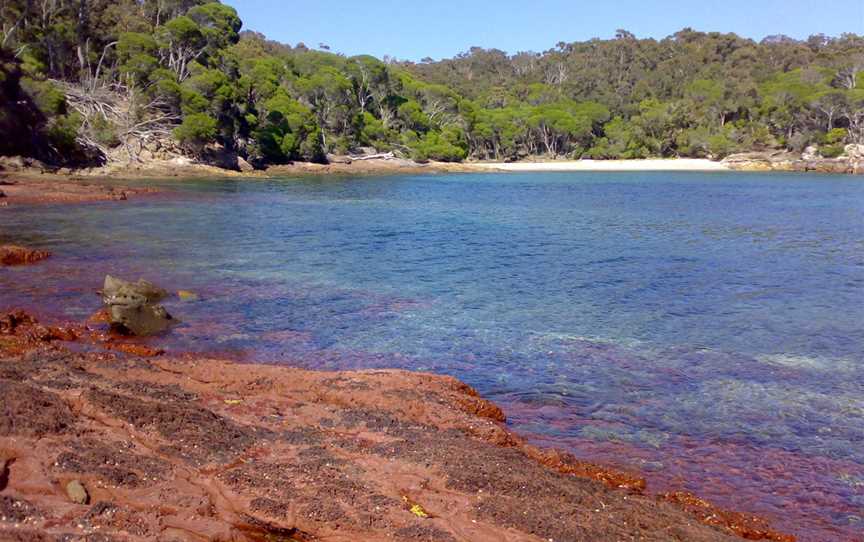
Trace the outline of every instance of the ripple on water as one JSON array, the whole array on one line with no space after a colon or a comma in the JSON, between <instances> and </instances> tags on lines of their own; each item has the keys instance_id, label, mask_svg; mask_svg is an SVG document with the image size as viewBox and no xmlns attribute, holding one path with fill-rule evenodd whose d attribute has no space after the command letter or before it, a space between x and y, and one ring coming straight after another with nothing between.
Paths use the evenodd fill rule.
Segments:
<instances>
[{"instance_id":1,"label":"ripple on water","mask_svg":"<svg viewBox=\"0 0 864 542\"><path fill-rule=\"evenodd\" d=\"M183 181L172 196L128 205L48 206L37 213L11 208L0 214L0 238L54 251L55 258L25 270L0 270L0 305L27 307L47 316L85 319L98 305L97 291L105 273L154 281L172 290L193 290L198 301L168 305L185 322L159 341L164 348L323 369L394 367L454 374L505 406L512 426L540 442L564 446L585 457L643 469L657 489L684 487L728 507L766 514L806 540L849 540L860 532L864 467L864 323L864 184L808 175L651 174L463 175L291 181Z\"/></svg>"}]
</instances>

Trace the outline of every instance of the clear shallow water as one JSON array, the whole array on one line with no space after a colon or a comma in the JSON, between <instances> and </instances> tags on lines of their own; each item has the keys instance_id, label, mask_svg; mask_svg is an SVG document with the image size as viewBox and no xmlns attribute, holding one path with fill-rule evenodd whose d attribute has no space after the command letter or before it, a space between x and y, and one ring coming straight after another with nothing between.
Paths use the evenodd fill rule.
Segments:
<instances>
[{"instance_id":1,"label":"clear shallow water","mask_svg":"<svg viewBox=\"0 0 864 542\"><path fill-rule=\"evenodd\" d=\"M0 239L53 250L56 258L36 267L0 271L0 307L24 305L45 314L84 318L99 306L95 294L105 273L147 278L169 288L196 291L202 300L169 306L186 323L157 342L175 351L200 351L248 360L323 368L401 367L454 374L506 408L512 427L541 443L567 447L577 455L642 470L654 489L686 488L726 506L765 515L806 540L853 540L864 530L864 185L858 178L775 174L625 173L552 173L164 183L177 192L139 201L0 211Z\"/></svg>"}]
</instances>

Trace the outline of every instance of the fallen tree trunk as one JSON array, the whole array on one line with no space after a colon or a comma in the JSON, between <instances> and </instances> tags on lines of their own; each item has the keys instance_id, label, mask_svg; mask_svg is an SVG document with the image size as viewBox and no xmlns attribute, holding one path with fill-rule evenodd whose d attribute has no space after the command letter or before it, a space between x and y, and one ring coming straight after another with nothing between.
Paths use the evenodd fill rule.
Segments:
<instances>
[{"instance_id":1,"label":"fallen tree trunk","mask_svg":"<svg viewBox=\"0 0 864 542\"><path fill-rule=\"evenodd\" d=\"M349 156L350 160L353 161L374 160L378 159L387 160L396 158L392 151L387 153L382 153L357 157Z\"/></svg>"}]
</instances>

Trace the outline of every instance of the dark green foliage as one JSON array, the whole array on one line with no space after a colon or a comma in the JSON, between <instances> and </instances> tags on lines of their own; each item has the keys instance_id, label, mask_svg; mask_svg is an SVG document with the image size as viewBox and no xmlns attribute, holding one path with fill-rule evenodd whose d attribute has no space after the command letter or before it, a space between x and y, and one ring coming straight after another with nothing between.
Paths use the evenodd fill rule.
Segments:
<instances>
[{"instance_id":1,"label":"dark green foliage","mask_svg":"<svg viewBox=\"0 0 864 542\"><path fill-rule=\"evenodd\" d=\"M322 161L325 156L320 142L321 134L311 110L292 98L285 91L280 91L262 106L266 114L255 134L260 148L261 157L267 161L275 163L282 163L292 160Z\"/></svg>"},{"instance_id":2,"label":"dark green foliage","mask_svg":"<svg viewBox=\"0 0 864 542\"><path fill-rule=\"evenodd\" d=\"M844 152L844 145L836 144L824 146L820 148L821 155L826 158L835 158L841 156Z\"/></svg>"},{"instance_id":3,"label":"dark green foliage","mask_svg":"<svg viewBox=\"0 0 864 542\"><path fill-rule=\"evenodd\" d=\"M731 152L781 145L796 151L820 141L822 134L835 128L846 128L844 142L864 142L864 95L859 80L864 68L864 38L851 34L802 42L781 36L768 38L759 43L730 34L704 33L686 29L663 40L639 40L623 30L614 39L558 44L558 48L541 53L520 53L509 57L500 51L476 48L447 61L402 64L418 80L447 85L463 95L462 115L470 129L471 152L475 157L506 159L532 154L575 155L588 144L584 155L600 158L635 158L649 156L723 156ZM567 137L563 144L544 137L535 142L530 136L531 127L542 135L550 125L555 133L572 133L554 108L534 113L528 109L564 101L582 103L594 101L609 108L611 121L592 130L592 138Z\"/></svg>"},{"instance_id":4,"label":"dark green foliage","mask_svg":"<svg viewBox=\"0 0 864 542\"><path fill-rule=\"evenodd\" d=\"M43 157L48 151L46 139L39 135L46 121L45 116L39 108L21 86L22 72L20 63L15 60L10 52L0 49L0 132L9 136L0 138L0 154L23 154L31 156Z\"/></svg>"},{"instance_id":5,"label":"dark green foliage","mask_svg":"<svg viewBox=\"0 0 864 542\"><path fill-rule=\"evenodd\" d=\"M213 142L216 139L218 124L217 120L205 113L193 113L186 116L183 120L182 124L174 129L174 135L180 143L186 147L195 154L200 154L206 144Z\"/></svg>"},{"instance_id":6,"label":"dark green foliage","mask_svg":"<svg viewBox=\"0 0 864 542\"><path fill-rule=\"evenodd\" d=\"M446 162L458 162L464 160L467 155L467 145L461 132L458 128L450 128L440 132L429 132L420 137L409 133L406 139L413 159L423 162L430 160L434 160Z\"/></svg>"},{"instance_id":7,"label":"dark green foliage","mask_svg":"<svg viewBox=\"0 0 864 542\"><path fill-rule=\"evenodd\" d=\"M0 49L0 133L9 135L0 139L0 155L20 154L37 158L46 162L75 165L89 160L85 149L79 146L77 140L83 117L68 108L64 93L51 82L41 78L28 76L21 65L10 52Z\"/></svg>"}]
</instances>

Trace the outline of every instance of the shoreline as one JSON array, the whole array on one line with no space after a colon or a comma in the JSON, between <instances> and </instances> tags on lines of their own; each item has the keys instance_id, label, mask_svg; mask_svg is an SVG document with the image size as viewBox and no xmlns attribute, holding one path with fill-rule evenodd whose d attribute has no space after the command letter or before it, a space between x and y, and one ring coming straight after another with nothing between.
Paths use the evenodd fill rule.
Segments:
<instances>
[{"instance_id":1,"label":"shoreline","mask_svg":"<svg viewBox=\"0 0 864 542\"><path fill-rule=\"evenodd\" d=\"M735 539L795 541L754 516L721 510L689 493L647 494L641 477L578 460L568 453L534 447L505 427L502 410L453 377L394 370L323 372L279 366L251 365L193 356L143 358L114 352L76 353L66 347L89 340L85 323L48 327L19 312L0 316L0 389L5 399L0 415L0 471L4 479L0 501L0 535L23 540L34 534L132 534L130 540L222 538L250 542L280 535L296 541L333 540L539 541L644 537L708 542ZM74 482L86 490L78 503L68 486Z\"/></svg>"},{"instance_id":2,"label":"shoreline","mask_svg":"<svg viewBox=\"0 0 864 542\"><path fill-rule=\"evenodd\" d=\"M116 187L105 185L106 181L122 180L135 181L178 179L236 178L241 179L275 179L289 177L354 176L471 173L616 172L803 172L838 175L864 175L864 161L849 159L805 159L782 152L760 152L732 155L721 161L687 158L660 158L621 160L562 160L506 162L433 162L421 163L395 158L352 161L342 156L327 164L301 162L270 166L266 170L237 171L211 165L172 160L155 161L133 164L113 164L97 168L72 169L64 168L52 169L25 159L0 157L0 208L12 205L54 204L117 201L159 193L159 189L144 187Z\"/></svg>"},{"instance_id":3,"label":"shoreline","mask_svg":"<svg viewBox=\"0 0 864 542\"><path fill-rule=\"evenodd\" d=\"M672 159L599 160L516 162L507 163L497 162L488 162L472 164L483 170L515 172L577 172L581 171L592 172L637 172L666 171L689 171L693 172L708 171L732 171L725 163L703 159L674 158Z\"/></svg>"}]
</instances>

